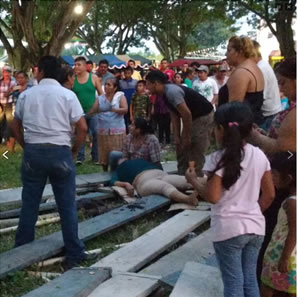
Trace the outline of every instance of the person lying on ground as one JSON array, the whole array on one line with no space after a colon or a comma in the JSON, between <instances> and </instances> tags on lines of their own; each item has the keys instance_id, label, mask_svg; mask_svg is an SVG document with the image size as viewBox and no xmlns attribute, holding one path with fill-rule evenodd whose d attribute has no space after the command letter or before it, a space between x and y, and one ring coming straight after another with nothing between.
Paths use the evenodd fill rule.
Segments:
<instances>
[{"instance_id":1,"label":"person lying on ground","mask_svg":"<svg viewBox=\"0 0 298 297\"><path fill-rule=\"evenodd\" d=\"M119 164L119 165L112 175L110 183L111 186L116 186L125 188L129 196L133 196L135 189L140 196L145 196L157 194L162 195L176 202L185 203L196 206L198 203L196 191L189 195L184 194L182 191L192 189L192 185L188 184L184 176L174 175L170 175L160 169L155 165L143 159L136 159L134 160L126 160Z\"/></svg>"}]
</instances>

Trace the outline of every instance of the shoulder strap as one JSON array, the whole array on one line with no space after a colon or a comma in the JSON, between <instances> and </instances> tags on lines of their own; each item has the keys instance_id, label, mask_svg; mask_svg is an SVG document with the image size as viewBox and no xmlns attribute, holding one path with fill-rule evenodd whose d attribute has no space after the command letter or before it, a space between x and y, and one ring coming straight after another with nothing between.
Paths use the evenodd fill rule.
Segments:
<instances>
[{"instance_id":1,"label":"shoulder strap","mask_svg":"<svg viewBox=\"0 0 298 297\"><path fill-rule=\"evenodd\" d=\"M296 200L296 196L294 195L292 195L288 197L283 201L281 206L283 207L287 202L287 201L291 199Z\"/></svg>"},{"instance_id":2,"label":"shoulder strap","mask_svg":"<svg viewBox=\"0 0 298 297\"><path fill-rule=\"evenodd\" d=\"M255 90L257 93L257 80L255 76L252 71L247 68L241 67L237 68L239 69L241 69L239 68L244 69L251 73L255 80L256 86L256 90Z\"/></svg>"}]
</instances>

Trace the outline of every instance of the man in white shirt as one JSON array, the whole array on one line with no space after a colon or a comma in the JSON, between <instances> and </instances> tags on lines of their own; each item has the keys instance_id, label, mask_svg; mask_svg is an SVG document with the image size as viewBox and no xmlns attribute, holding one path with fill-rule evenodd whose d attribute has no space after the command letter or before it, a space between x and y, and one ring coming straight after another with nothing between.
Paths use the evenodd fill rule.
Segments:
<instances>
[{"instance_id":1,"label":"man in white shirt","mask_svg":"<svg viewBox=\"0 0 298 297\"><path fill-rule=\"evenodd\" d=\"M212 103L213 106L217 105L218 97L218 88L216 82L212 79L208 77L209 70L208 66L204 65L201 65L197 70L199 79L194 81L192 87L193 89L201 95L205 97L208 101Z\"/></svg>"},{"instance_id":2,"label":"man in white shirt","mask_svg":"<svg viewBox=\"0 0 298 297\"><path fill-rule=\"evenodd\" d=\"M228 67L226 65L222 65L220 66L219 66L218 70L215 75L210 77L211 78L217 83L218 89L218 90L225 85L228 80L227 71L228 73Z\"/></svg>"},{"instance_id":3,"label":"man in white shirt","mask_svg":"<svg viewBox=\"0 0 298 297\"><path fill-rule=\"evenodd\" d=\"M85 252L85 246L78 236L78 226L77 211L75 201L75 169L73 160L85 138L87 131L87 127L82 108L75 94L71 91L61 86L58 81L61 70L61 65L57 58L52 56L45 56L39 61L37 79L40 84L21 93L16 106L15 114L12 124L12 130L16 139L24 149L23 161L21 170L23 187L22 196L22 208L16 237L15 246L20 246L34 240L35 223L38 217L39 206L44 188L48 178L52 186L61 221L61 226L65 247L66 261L65 265L66 269L76 266L83 260L90 258ZM76 126L77 133L75 143L71 149L71 124Z\"/></svg>"},{"instance_id":4,"label":"man in white shirt","mask_svg":"<svg viewBox=\"0 0 298 297\"><path fill-rule=\"evenodd\" d=\"M264 92L263 90L264 99L263 104L261 109L264 117L264 123L260 126L266 131L268 131L271 125L273 119L282 109L280 97L280 93L278 85L277 79L273 70L269 63L262 59L260 51L260 45L257 41L253 41L255 48L257 52L256 62L262 73L264 77Z\"/></svg>"}]
</instances>

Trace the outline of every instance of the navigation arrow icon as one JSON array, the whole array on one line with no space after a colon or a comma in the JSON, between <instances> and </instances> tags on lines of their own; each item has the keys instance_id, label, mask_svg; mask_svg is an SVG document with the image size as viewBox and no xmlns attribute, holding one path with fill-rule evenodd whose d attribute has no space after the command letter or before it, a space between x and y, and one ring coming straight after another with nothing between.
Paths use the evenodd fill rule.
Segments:
<instances>
[{"instance_id":1,"label":"navigation arrow icon","mask_svg":"<svg viewBox=\"0 0 298 297\"><path fill-rule=\"evenodd\" d=\"M290 156L287 158L290 159L293 155L293 153L289 151L288 152Z\"/></svg>"},{"instance_id":2,"label":"navigation arrow icon","mask_svg":"<svg viewBox=\"0 0 298 297\"><path fill-rule=\"evenodd\" d=\"M5 155L9 152L7 151L6 151L1 155L5 158L7 159L9 158Z\"/></svg>"}]
</instances>

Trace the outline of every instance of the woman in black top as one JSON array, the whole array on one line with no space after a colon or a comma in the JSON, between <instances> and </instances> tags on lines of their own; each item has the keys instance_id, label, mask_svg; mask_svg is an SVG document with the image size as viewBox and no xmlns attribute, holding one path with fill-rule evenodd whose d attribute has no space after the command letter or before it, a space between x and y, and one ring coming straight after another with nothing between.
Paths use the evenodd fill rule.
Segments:
<instances>
[{"instance_id":1,"label":"woman in black top","mask_svg":"<svg viewBox=\"0 0 298 297\"><path fill-rule=\"evenodd\" d=\"M254 115L254 122L260 125L263 120L261 109L263 102L264 79L261 71L258 67L255 61L256 53L252 40L247 37L243 37L233 36L229 41L226 55L228 64L235 67L235 69L232 73L226 85L221 88L219 92L219 105L229 102L234 101L247 102L250 106Z\"/></svg>"}]
</instances>

